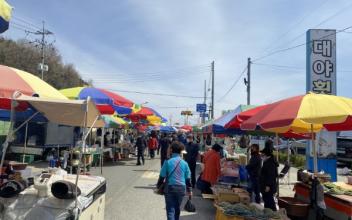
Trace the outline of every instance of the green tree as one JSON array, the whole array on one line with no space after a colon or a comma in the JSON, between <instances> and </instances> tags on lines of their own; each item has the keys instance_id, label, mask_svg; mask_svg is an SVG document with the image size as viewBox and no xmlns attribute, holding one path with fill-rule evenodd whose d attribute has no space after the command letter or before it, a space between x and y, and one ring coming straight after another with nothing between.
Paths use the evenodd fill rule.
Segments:
<instances>
[{"instance_id":1,"label":"green tree","mask_svg":"<svg viewBox=\"0 0 352 220\"><path fill-rule=\"evenodd\" d=\"M14 41L10 39L0 38L0 64L16 68L22 70L26 71L39 77L41 77L41 73L38 70L38 65L41 61L41 54L40 47L36 43L32 43L26 40L22 40ZM49 67L49 71L44 73L44 80L48 83L54 87L58 89L80 86L88 85L88 83L83 80L78 72L75 68L73 64L69 63L67 64L63 63L62 58L57 48L51 45L46 47L45 54L45 62Z\"/></svg>"}]
</instances>

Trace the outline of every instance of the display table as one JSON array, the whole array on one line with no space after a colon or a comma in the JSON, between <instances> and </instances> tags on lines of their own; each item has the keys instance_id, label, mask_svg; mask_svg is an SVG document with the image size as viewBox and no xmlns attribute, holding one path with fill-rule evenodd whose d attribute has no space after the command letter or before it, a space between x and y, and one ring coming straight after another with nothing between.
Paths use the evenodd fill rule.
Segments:
<instances>
[{"instance_id":1,"label":"display table","mask_svg":"<svg viewBox=\"0 0 352 220\"><path fill-rule=\"evenodd\" d=\"M326 208L325 215L335 220L351 220L352 218L352 196L342 195L333 195L325 193L325 200ZM297 182L299 183L296 183L295 188L297 198L305 202L309 203L310 201L310 193L311 187L307 184L301 182Z\"/></svg>"},{"instance_id":2,"label":"display table","mask_svg":"<svg viewBox=\"0 0 352 220\"><path fill-rule=\"evenodd\" d=\"M38 197L36 189L32 186L31 186L16 196L11 198L0 198L0 202L4 207L3 211L0 214L0 219L13 220L22 220L20 219L32 220L43 219L47 220L56 219L66 219L71 216L75 205L75 199L56 199L50 192L48 197L42 198ZM80 176L78 184L82 194L78 198L78 207L80 211L79 219L83 220L87 219L104 220L105 202L106 181L103 177L93 176ZM50 178L54 178L53 183L57 180L65 180L74 183L75 181L76 175L71 175L69 174L64 176L55 176Z\"/></svg>"}]
</instances>

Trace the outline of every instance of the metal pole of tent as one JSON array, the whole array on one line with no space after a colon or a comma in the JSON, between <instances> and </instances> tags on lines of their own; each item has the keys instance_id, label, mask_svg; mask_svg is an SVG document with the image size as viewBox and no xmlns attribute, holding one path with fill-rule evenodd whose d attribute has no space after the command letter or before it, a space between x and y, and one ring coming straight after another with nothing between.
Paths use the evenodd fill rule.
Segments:
<instances>
[{"instance_id":1,"label":"metal pole of tent","mask_svg":"<svg viewBox=\"0 0 352 220\"><path fill-rule=\"evenodd\" d=\"M291 166L290 163L291 150L290 149L289 138L287 141L287 150L288 158L287 156L288 160L289 161L287 161L289 165L290 166ZM287 175L288 181L288 185L290 185L290 172L288 172Z\"/></svg>"},{"instance_id":2,"label":"metal pole of tent","mask_svg":"<svg viewBox=\"0 0 352 220\"><path fill-rule=\"evenodd\" d=\"M277 132L276 134L276 148L277 146L276 154L277 152L276 159L278 163L279 161L279 136ZM279 197L279 187L280 189L279 184L279 176L277 176L277 197Z\"/></svg>"},{"instance_id":3,"label":"metal pole of tent","mask_svg":"<svg viewBox=\"0 0 352 220\"><path fill-rule=\"evenodd\" d=\"M22 163L25 163L26 150L27 144L28 128L28 123L26 123L25 132L24 143L23 156Z\"/></svg>"},{"instance_id":4,"label":"metal pole of tent","mask_svg":"<svg viewBox=\"0 0 352 220\"><path fill-rule=\"evenodd\" d=\"M313 160L314 174L316 175L318 172L318 168L317 153L316 145L315 140L313 126L313 124L311 124L311 133L312 137L311 139L312 143L313 155Z\"/></svg>"},{"instance_id":5,"label":"metal pole of tent","mask_svg":"<svg viewBox=\"0 0 352 220\"><path fill-rule=\"evenodd\" d=\"M85 139L86 141L85 133L84 135L87 125L88 107L90 99L89 95L86 101L84 118L83 124L84 124L83 128L83 132L84 132L82 136L82 150L80 150L79 156L79 160L77 169L76 173L76 177L75 186L76 184L75 191L76 195L78 194L78 182L80 171L80 167L82 156L82 151L85 147ZM78 196L76 196L75 202L75 208L79 207L78 206ZM84 174L85 172L85 167L86 163L85 162L85 157L84 160Z\"/></svg>"},{"instance_id":6,"label":"metal pole of tent","mask_svg":"<svg viewBox=\"0 0 352 220\"><path fill-rule=\"evenodd\" d=\"M101 140L100 158L100 162L101 174L103 174L103 160L104 152L103 154L104 142L104 137L103 139L105 132L105 127L102 127Z\"/></svg>"}]
</instances>

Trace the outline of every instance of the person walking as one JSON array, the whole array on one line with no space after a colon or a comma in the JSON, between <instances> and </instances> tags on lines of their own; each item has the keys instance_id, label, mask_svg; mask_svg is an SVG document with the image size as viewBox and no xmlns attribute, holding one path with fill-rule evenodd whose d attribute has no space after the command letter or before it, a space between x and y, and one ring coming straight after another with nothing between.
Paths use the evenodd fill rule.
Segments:
<instances>
[{"instance_id":1,"label":"person walking","mask_svg":"<svg viewBox=\"0 0 352 220\"><path fill-rule=\"evenodd\" d=\"M170 138L166 135L168 134L163 133L161 138L159 142L160 153L161 167L163 166L164 162L168 157L168 150L171 143Z\"/></svg>"},{"instance_id":2,"label":"person walking","mask_svg":"<svg viewBox=\"0 0 352 220\"><path fill-rule=\"evenodd\" d=\"M158 146L158 144L157 135L155 131L152 131L152 132L148 141L148 145L149 153L151 159L154 159L155 155L155 151L157 150Z\"/></svg>"},{"instance_id":3,"label":"person walking","mask_svg":"<svg viewBox=\"0 0 352 220\"><path fill-rule=\"evenodd\" d=\"M137 162L136 166L141 165L141 159L142 161L143 166L145 162L144 156L144 152L146 148L147 144L143 133L139 133L139 135L136 140L137 156Z\"/></svg>"},{"instance_id":4,"label":"person walking","mask_svg":"<svg viewBox=\"0 0 352 220\"><path fill-rule=\"evenodd\" d=\"M165 180L165 198L166 208L167 220L179 220L180 214L181 209L180 208L183 198L187 192L190 199L192 195L192 187L190 179L190 170L187 163L181 158L181 152L184 148L183 144L179 142L173 142L171 145L171 152L172 154L169 160L165 161L160 172L159 179L157 183L158 189Z\"/></svg>"},{"instance_id":5,"label":"person walking","mask_svg":"<svg viewBox=\"0 0 352 220\"><path fill-rule=\"evenodd\" d=\"M196 182L196 163L200 156L199 151L199 146L198 144L194 142L193 136L190 133L187 137L187 141L186 150L187 154L185 155L185 159L188 164L189 167L191 172L191 178L192 186L194 189Z\"/></svg>"},{"instance_id":6,"label":"person walking","mask_svg":"<svg viewBox=\"0 0 352 220\"><path fill-rule=\"evenodd\" d=\"M200 181L204 184L202 184L201 192L205 194L212 194L211 186L215 184L219 178L221 173L220 162L220 151L222 147L218 144L214 144L211 150L207 151L204 156L203 163L204 161L204 169L200 177Z\"/></svg>"},{"instance_id":7,"label":"person walking","mask_svg":"<svg viewBox=\"0 0 352 220\"><path fill-rule=\"evenodd\" d=\"M260 190L262 194L263 199L265 208L269 208L275 211L277 210L276 205L274 198L274 195L277 191L277 187L278 167L279 165L273 155L273 141L269 140L268 139L265 143L265 147L261 152L263 156L263 165L260 174Z\"/></svg>"},{"instance_id":8,"label":"person walking","mask_svg":"<svg viewBox=\"0 0 352 220\"><path fill-rule=\"evenodd\" d=\"M259 178L262 166L262 161L259 152L259 145L257 144L252 144L251 147L251 157L247 166L246 166L250 179L252 195L254 194L256 203L260 204L261 200L260 193Z\"/></svg>"}]
</instances>

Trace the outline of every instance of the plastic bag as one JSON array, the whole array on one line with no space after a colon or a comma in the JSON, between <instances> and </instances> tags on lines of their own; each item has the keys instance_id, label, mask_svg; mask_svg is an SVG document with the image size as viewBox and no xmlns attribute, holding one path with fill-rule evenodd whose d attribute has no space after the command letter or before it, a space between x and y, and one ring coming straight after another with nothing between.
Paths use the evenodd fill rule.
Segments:
<instances>
[{"instance_id":1,"label":"plastic bag","mask_svg":"<svg viewBox=\"0 0 352 220\"><path fill-rule=\"evenodd\" d=\"M184 210L188 212L196 212L196 208L195 207L193 203L192 205L191 198L189 198L184 207Z\"/></svg>"}]
</instances>

